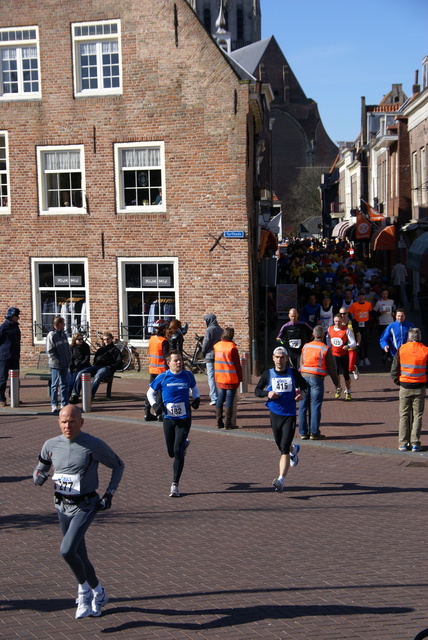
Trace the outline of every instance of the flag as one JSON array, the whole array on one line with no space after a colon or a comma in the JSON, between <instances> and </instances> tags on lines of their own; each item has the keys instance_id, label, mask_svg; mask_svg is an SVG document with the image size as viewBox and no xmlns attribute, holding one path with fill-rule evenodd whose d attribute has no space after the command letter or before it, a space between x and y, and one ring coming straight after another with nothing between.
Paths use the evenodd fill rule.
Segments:
<instances>
[{"instance_id":1,"label":"flag","mask_svg":"<svg viewBox=\"0 0 428 640\"><path fill-rule=\"evenodd\" d=\"M365 216L358 210L357 211L356 229L355 236L356 240L370 239L371 234L372 226Z\"/></svg>"},{"instance_id":2,"label":"flag","mask_svg":"<svg viewBox=\"0 0 428 640\"><path fill-rule=\"evenodd\" d=\"M365 200L361 199L364 204L366 205L369 215L369 217L370 221L375 222L385 222L385 217L374 208L365 201Z\"/></svg>"}]
</instances>

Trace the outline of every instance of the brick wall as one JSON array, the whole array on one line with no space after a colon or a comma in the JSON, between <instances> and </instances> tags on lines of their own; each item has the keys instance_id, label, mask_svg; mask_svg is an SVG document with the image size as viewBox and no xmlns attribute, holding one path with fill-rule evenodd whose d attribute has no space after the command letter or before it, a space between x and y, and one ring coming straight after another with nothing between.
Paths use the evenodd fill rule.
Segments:
<instances>
[{"instance_id":1,"label":"brick wall","mask_svg":"<svg viewBox=\"0 0 428 640\"><path fill-rule=\"evenodd\" d=\"M130 0L125 3L109 0L75 1L67 4L49 0L21 0L19 18L14 0L3 0L0 6L0 27L39 25L42 100L3 101L0 112L0 130L9 132L10 215L0 217L0 241L2 282L1 311L14 304L22 310L23 364L34 363L41 348L32 338L33 308L30 260L35 257L88 258L90 325L101 330L108 328L118 335L119 301L117 262L118 257L178 257L180 319L190 321L189 343L195 331L204 332L203 315L209 311L217 314L221 326L233 325L239 350L250 351L249 317L253 307L249 264L252 250L247 240L223 240L226 251L219 247L209 252L214 240L224 229L241 229L247 232L253 220L252 184L247 159L248 85L241 83L184 0ZM121 19L122 96L73 98L73 73L71 43L71 22ZM161 141L165 142L166 213L117 214L113 145L125 141ZM86 215L39 215L36 158L37 146L84 144L87 198L90 212ZM174 4L178 11L177 41L174 25Z\"/></svg>"}]
</instances>

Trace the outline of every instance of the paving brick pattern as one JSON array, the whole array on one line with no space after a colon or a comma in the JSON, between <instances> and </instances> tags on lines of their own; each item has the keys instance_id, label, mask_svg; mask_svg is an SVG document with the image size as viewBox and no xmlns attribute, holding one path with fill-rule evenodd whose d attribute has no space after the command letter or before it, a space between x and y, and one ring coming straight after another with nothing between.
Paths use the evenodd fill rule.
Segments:
<instances>
[{"instance_id":1,"label":"paving brick pattern","mask_svg":"<svg viewBox=\"0 0 428 640\"><path fill-rule=\"evenodd\" d=\"M181 485L181 499L168 498L172 465L165 452L161 424L142 422L142 392L148 381L134 375L115 381L111 403L100 398L86 417L85 430L105 439L126 461L125 475L110 512L100 513L87 535L90 555L111 598L102 617L75 621L75 586L72 576L59 554L60 534L53 507L51 486L34 487L31 476L42 441L58 432L56 418L50 415L42 383L32 380L21 383L22 409L0 411L0 438L2 442L1 505L1 561L0 636L6 639L126 638L255 640L259 638L300 640L319 639L409 640L428 626L426 561L427 499L427 453L402 455L396 449L397 391L384 375L363 376L360 381L361 399L348 403L327 398L324 406L326 442L303 442L298 468L290 470L284 494L275 493L270 485L277 472L278 453L267 429L267 410L249 394L240 400L239 415L245 430L229 433L215 429L205 381L200 384L205 399L196 415ZM102 469L100 486L103 491L108 477Z\"/></svg>"}]
</instances>

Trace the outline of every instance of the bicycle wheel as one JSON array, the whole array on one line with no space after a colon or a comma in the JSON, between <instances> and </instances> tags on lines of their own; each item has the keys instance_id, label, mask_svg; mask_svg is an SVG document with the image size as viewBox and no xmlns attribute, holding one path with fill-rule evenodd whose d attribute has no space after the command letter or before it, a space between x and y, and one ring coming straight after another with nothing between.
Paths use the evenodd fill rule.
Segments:
<instances>
[{"instance_id":1,"label":"bicycle wheel","mask_svg":"<svg viewBox=\"0 0 428 640\"><path fill-rule=\"evenodd\" d=\"M183 368L193 372L193 367L192 360L188 354L183 350L182 355L183 364Z\"/></svg>"},{"instance_id":2,"label":"bicycle wheel","mask_svg":"<svg viewBox=\"0 0 428 640\"><path fill-rule=\"evenodd\" d=\"M130 348L127 344L119 342L115 344L117 345L116 346L121 352L122 362L122 366L121 371L125 371L129 369L131 365L133 356L132 357L132 352Z\"/></svg>"},{"instance_id":3,"label":"bicycle wheel","mask_svg":"<svg viewBox=\"0 0 428 640\"><path fill-rule=\"evenodd\" d=\"M202 356L202 352L199 348L195 355L195 359L193 363L195 371L194 372L196 373L207 374L206 368L206 364L205 360Z\"/></svg>"}]
</instances>

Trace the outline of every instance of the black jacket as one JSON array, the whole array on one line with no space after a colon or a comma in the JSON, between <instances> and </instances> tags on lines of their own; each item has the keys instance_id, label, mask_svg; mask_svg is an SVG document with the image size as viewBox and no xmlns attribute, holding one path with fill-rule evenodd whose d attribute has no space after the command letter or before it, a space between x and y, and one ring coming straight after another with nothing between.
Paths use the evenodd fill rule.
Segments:
<instances>
[{"instance_id":1,"label":"black jacket","mask_svg":"<svg viewBox=\"0 0 428 640\"><path fill-rule=\"evenodd\" d=\"M97 351L94 358L94 365L97 365L99 367L110 367L114 371L119 371L122 367L122 358L120 350L112 343L101 347Z\"/></svg>"},{"instance_id":2,"label":"black jacket","mask_svg":"<svg viewBox=\"0 0 428 640\"><path fill-rule=\"evenodd\" d=\"M85 341L80 345L76 345L71 349L72 355L71 354L70 372L73 374L81 370L90 366L90 350L89 346Z\"/></svg>"},{"instance_id":3,"label":"black jacket","mask_svg":"<svg viewBox=\"0 0 428 640\"><path fill-rule=\"evenodd\" d=\"M19 324L7 319L0 325L0 360L5 361L10 361L10 369L19 369L20 351L21 333Z\"/></svg>"}]
</instances>

